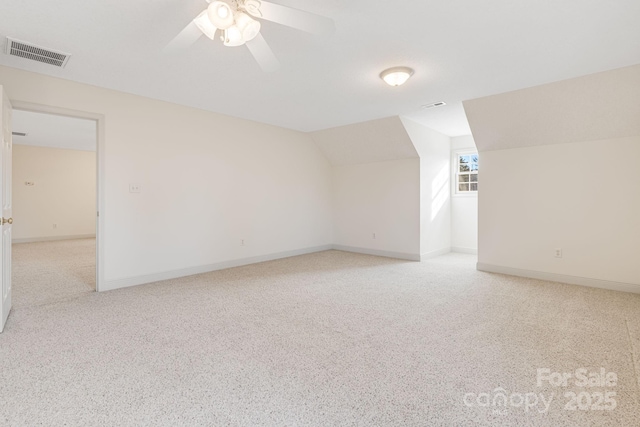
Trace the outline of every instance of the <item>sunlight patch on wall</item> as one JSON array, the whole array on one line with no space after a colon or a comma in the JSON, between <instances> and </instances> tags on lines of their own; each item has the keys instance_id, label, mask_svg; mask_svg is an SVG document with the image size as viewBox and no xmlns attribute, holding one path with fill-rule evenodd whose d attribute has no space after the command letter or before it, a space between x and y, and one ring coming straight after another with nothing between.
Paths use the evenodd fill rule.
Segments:
<instances>
[{"instance_id":1,"label":"sunlight patch on wall","mask_svg":"<svg viewBox=\"0 0 640 427\"><path fill-rule=\"evenodd\" d=\"M433 180L432 185L432 192L431 217L432 222L438 215L448 200L450 192L449 185L449 169L446 165L440 171Z\"/></svg>"}]
</instances>

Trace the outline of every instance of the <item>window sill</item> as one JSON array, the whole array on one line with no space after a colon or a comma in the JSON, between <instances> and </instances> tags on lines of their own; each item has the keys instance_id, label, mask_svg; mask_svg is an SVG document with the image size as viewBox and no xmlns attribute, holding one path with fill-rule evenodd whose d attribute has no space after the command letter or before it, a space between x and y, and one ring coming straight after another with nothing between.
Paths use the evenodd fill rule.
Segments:
<instances>
[{"instance_id":1,"label":"window sill","mask_svg":"<svg viewBox=\"0 0 640 427\"><path fill-rule=\"evenodd\" d=\"M454 193L453 192L452 197L471 198L477 198L478 196L478 192L472 192L474 193L469 192L471 193Z\"/></svg>"}]
</instances>

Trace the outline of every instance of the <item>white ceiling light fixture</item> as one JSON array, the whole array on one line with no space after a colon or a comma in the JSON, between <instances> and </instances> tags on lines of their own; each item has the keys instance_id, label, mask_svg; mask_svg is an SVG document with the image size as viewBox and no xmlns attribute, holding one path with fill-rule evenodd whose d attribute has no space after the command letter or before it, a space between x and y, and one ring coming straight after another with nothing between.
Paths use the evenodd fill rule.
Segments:
<instances>
[{"instance_id":1,"label":"white ceiling light fixture","mask_svg":"<svg viewBox=\"0 0 640 427\"><path fill-rule=\"evenodd\" d=\"M261 29L261 22L254 18L263 19L304 31L320 35L327 35L333 32L335 28L333 21L329 18L262 0L206 0L210 5L202 12L173 39L165 49L170 52L182 49L190 46L194 43L204 34L213 41L218 30L220 30L220 38L225 46L232 47L245 45L264 71L275 71L279 66L279 62L260 33Z\"/></svg>"},{"instance_id":2,"label":"white ceiling light fixture","mask_svg":"<svg viewBox=\"0 0 640 427\"><path fill-rule=\"evenodd\" d=\"M224 31L224 36L223 41L224 45L230 47L241 46L247 41L243 39L242 33L237 25L233 25L229 27Z\"/></svg>"},{"instance_id":3,"label":"white ceiling light fixture","mask_svg":"<svg viewBox=\"0 0 640 427\"><path fill-rule=\"evenodd\" d=\"M230 5L223 1L214 1L207 7L207 15L212 25L222 30L225 30L234 24L234 19L233 12Z\"/></svg>"},{"instance_id":4,"label":"white ceiling light fixture","mask_svg":"<svg viewBox=\"0 0 640 427\"><path fill-rule=\"evenodd\" d=\"M244 41L247 42L255 38L258 34L260 30L261 26L260 22L253 19L245 13L241 12L237 12L235 16L235 21Z\"/></svg>"},{"instance_id":5,"label":"white ceiling light fixture","mask_svg":"<svg viewBox=\"0 0 640 427\"><path fill-rule=\"evenodd\" d=\"M384 70L380 73L380 77L388 84L391 86L399 86L405 83L413 74L414 70L408 67L395 67Z\"/></svg>"},{"instance_id":6,"label":"white ceiling light fixture","mask_svg":"<svg viewBox=\"0 0 640 427\"><path fill-rule=\"evenodd\" d=\"M193 21L200 31L206 35L206 36L212 40L213 40L218 27L214 26L208 16L208 10L205 10L199 14Z\"/></svg>"}]
</instances>

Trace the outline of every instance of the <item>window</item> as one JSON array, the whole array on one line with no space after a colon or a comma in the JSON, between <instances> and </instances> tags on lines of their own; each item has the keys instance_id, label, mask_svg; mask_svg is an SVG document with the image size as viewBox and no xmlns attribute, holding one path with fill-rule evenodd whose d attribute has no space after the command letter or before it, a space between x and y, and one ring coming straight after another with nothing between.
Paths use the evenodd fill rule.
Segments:
<instances>
[{"instance_id":1,"label":"window","mask_svg":"<svg viewBox=\"0 0 640 427\"><path fill-rule=\"evenodd\" d=\"M457 153L456 184L456 192L466 194L477 192L478 188L478 153Z\"/></svg>"}]
</instances>

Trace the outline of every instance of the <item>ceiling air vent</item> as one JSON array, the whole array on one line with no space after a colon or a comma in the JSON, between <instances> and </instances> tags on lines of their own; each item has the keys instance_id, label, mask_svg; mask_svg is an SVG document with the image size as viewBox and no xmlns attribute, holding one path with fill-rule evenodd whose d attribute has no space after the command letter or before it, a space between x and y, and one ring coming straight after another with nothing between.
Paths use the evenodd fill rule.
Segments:
<instances>
[{"instance_id":1,"label":"ceiling air vent","mask_svg":"<svg viewBox=\"0 0 640 427\"><path fill-rule=\"evenodd\" d=\"M27 133L21 132L12 132L12 135L15 136L19 136L23 137L27 136Z\"/></svg>"},{"instance_id":2,"label":"ceiling air vent","mask_svg":"<svg viewBox=\"0 0 640 427\"><path fill-rule=\"evenodd\" d=\"M67 64L70 54L65 53L37 46L32 44L7 37L6 53L10 55L16 56L52 65L59 67L63 67Z\"/></svg>"},{"instance_id":3,"label":"ceiling air vent","mask_svg":"<svg viewBox=\"0 0 640 427\"><path fill-rule=\"evenodd\" d=\"M446 103L441 101L439 102L432 103L430 104L422 105L421 108L426 109L432 108L439 107L446 105Z\"/></svg>"}]
</instances>

